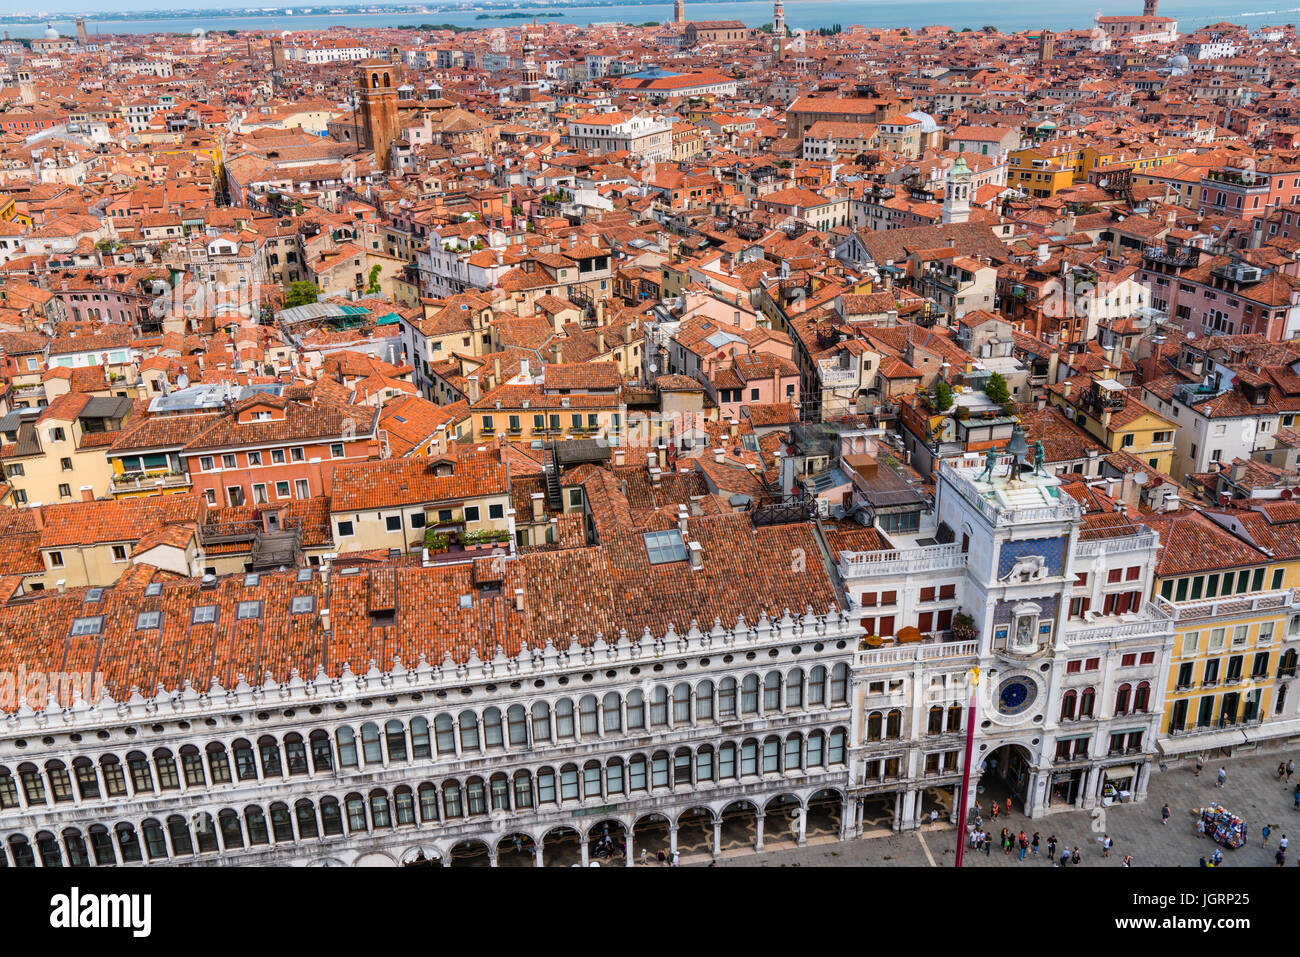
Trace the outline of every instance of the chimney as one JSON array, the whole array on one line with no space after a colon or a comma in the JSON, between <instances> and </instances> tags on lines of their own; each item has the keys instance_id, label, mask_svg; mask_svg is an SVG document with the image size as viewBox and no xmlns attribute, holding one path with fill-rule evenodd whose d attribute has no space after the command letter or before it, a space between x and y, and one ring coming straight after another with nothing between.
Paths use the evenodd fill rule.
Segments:
<instances>
[{"instance_id":1,"label":"chimney","mask_svg":"<svg viewBox=\"0 0 1300 957\"><path fill-rule=\"evenodd\" d=\"M1062 393L1064 397L1067 401L1070 397L1072 392L1072 382L1068 379L1064 381Z\"/></svg>"},{"instance_id":2,"label":"chimney","mask_svg":"<svg viewBox=\"0 0 1300 957\"><path fill-rule=\"evenodd\" d=\"M702 567L702 547L700 543L696 541L688 542L691 568L699 571Z\"/></svg>"},{"instance_id":3,"label":"chimney","mask_svg":"<svg viewBox=\"0 0 1300 957\"><path fill-rule=\"evenodd\" d=\"M598 332L596 345L597 347L597 355L603 355L606 351L606 344L605 337L603 332Z\"/></svg>"},{"instance_id":4,"label":"chimney","mask_svg":"<svg viewBox=\"0 0 1300 957\"><path fill-rule=\"evenodd\" d=\"M1040 412L1044 410L1046 406L1046 398L1045 394L1039 394L1036 398L1035 402L1036 408Z\"/></svg>"},{"instance_id":5,"label":"chimney","mask_svg":"<svg viewBox=\"0 0 1300 957\"><path fill-rule=\"evenodd\" d=\"M56 583L56 588L59 594L65 594L67 585L66 579L59 579Z\"/></svg>"},{"instance_id":6,"label":"chimney","mask_svg":"<svg viewBox=\"0 0 1300 957\"><path fill-rule=\"evenodd\" d=\"M729 419L729 432L730 438L733 443L738 442L740 433L738 421L734 416Z\"/></svg>"},{"instance_id":7,"label":"chimney","mask_svg":"<svg viewBox=\"0 0 1300 957\"><path fill-rule=\"evenodd\" d=\"M1247 467L1246 463L1239 461L1233 461L1230 473L1232 482L1240 482L1245 476Z\"/></svg>"},{"instance_id":8,"label":"chimney","mask_svg":"<svg viewBox=\"0 0 1300 957\"><path fill-rule=\"evenodd\" d=\"M684 505L679 503L678 510L678 526L679 530L684 537L687 533L688 527L687 525L688 515L688 508Z\"/></svg>"},{"instance_id":9,"label":"chimney","mask_svg":"<svg viewBox=\"0 0 1300 957\"><path fill-rule=\"evenodd\" d=\"M526 380L530 378L530 367L528 358L520 359L520 377Z\"/></svg>"},{"instance_id":10,"label":"chimney","mask_svg":"<svg viewBox=\"0 0 1300 957\"><path fill-rule=\"evenodd\" d=\"M561 345L557 342L552 344L552 362L559 365L562 361L562 352Z\"/></svg>"},{"instance_id":11,"label":"chimney","mask_svg":"<svg viewBox=\"0 0 1300 957\"><path fill-rule=\"evenodd\" d=\"M656 469L658 463L657 454L655 451L647 452L647 467L652 471Z\"/></svg>"},{"instance_id":12,"label":"chimney","mask_svg":"<svg viewBox=\"0 0 1300 957\"><path fill-rule=\"evenodd\" d=\"M1039 264L1045 263L1049 257L1049 248L1048 243L1042 242L1038 244L1036 252L1036 259Z\"/></svg>"},{"instance_id":13,"label":"chimney","mask_svg":"<svg viewBox=\"0 0 1300 957\"><path fill-rule=\"evenodd\" d=\"M541 522L543 518L543 508L544 494L540 493L534 493L530 496L531 500L533 522Z\"/></svg>"},{"instance_id":14,"label":"chimney","mask_svg":"<svg viewBox=\"0 0 1300 957\"><path fill-rule=\"evenodd\" d=\"M1121 498L1125 505L1134 510L1138 509L1139 501L1139 487L1133 473L1126 472L1123 477L1121 489Z\"/></svg>"},{"instance_id":15,"label":"chimney","mask_svg":"<svg viewBox=\"0 0 1300 957\"><path fill-rule=\"evenodd\" d=\"M493 361L494 379L494 383L499 384L501 379L501 362L499 357L495 357Z\"/></svg>"},{"instance_id":16,"label":"chimney","mask_svg":"<svg viewBox=\"0 0 1300 957\"><path fill-rule=\"evenodd\" d=\"M652 467L649 471L652 485L652 487L656 489L660 487L661 474L662 474L660 469L656 467Z\"/></svg>"},{"instance_id":17,"label":"chimney","mask_svg":"<svg viewBox=\"0 0 1300 957\"><path fill-rule=\"evenodd\" d=\"M1122 361L1122 341L1119 337L1115 337L1114 341L1111 348L1111 364L1115 366L1117 370L1121 367Z\"/></svg>"},{"instance_id":18,"label":"chimney","mask_svg":"<svg viewBox=\"0 0 1300 957\"><path fill-rule=\"evenodd\" d=\"M713 449L714 459L716 463L720 464L724 463L725 449L721 447L716 447Z\"/></svg>"},{"instance_id":19,"label":"chimney","mask_svg":"<svg viewBox=\"0 0 1300 957\"><path fill-rule=\"evenodd\" d=\"M632 341L634 328L632 323L628 323L624 328L624 343L629 345Z\"/></svg>"},{"instance_id":20,"label":"chimney","mask_svg":"<svg viewBox=\"0 0 1300 957\"><path fill-rule=\"evenodd\" d=\"M520 588L516 588L514 591L514 606L516 611L521 612L524 610L524 589Z\"/></svg>"},{"instance_id":21,"label":"chimney","mask_svg":"<svg viewBox=\"0 0 1300 957\"><path fill-rule=\"evenodd\" d=\"M1172 512L1178 510L1179 504L1179 498L1176 490L1170 490L1165 496L1163 502L1164 512Z\"/></svg>"}]
</instances>

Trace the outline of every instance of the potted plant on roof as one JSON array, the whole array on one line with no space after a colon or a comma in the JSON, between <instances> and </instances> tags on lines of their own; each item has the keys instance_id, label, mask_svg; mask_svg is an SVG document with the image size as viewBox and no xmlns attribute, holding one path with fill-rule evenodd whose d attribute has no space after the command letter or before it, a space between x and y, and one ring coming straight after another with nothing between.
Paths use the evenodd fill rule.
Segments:
<instances>
[{"instance_id":1,"label":"potted plant on roof","mask_svg":"<svg viewBox=\"0 0 1300 957\"><path fill-rule=\"evenodd\" d=\"M447 552L449 543L447 535L432 529L428 529L425 535L425 546L432 554L441 554Z\"/></svg>"},{"instance_id":2,"label":"potted plant on roof","mask_svg":"<svg viewBox=\"0 0 1300 957\"><path fill-rule=\"evenodd\" d=\"M973 617L960 611L952 617L952 631L956 641L970 641L976 639L976 630Z\"/></svg>"}]
</instances>

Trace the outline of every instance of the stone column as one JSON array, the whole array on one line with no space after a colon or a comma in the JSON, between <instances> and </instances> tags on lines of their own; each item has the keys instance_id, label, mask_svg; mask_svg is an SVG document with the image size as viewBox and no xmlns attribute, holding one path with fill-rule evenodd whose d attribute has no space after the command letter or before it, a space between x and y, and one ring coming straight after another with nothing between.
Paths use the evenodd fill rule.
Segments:
<instances>
[{"instance_id":1,"label":"stone column","mask_svg":"<svg viewBox=\"0 0 1300 957\"><path fill-rule=\"evenodd\" d=\"M957 784L953 786L953 803L952 810L950 814L950 823L956 824L960 820L961 802L963 798L961 785Z\"/></svg>"},{"instance_id":2,"label":"stone column","mask_svg":"<svg viewBox=\"0 0 1300 957\"><path fill-rule=\"evenodd\" d=\"M902 796L901 814L900 821L902 829L911 829L916 828L917 802L918 792L909 788Z\"/></svg>"},{"instance_id":3,"label":"stone column","mask_svg":"<svg viewBox=\"0 0 1300 957\"><path fill-rule=\"evenodd\" d=\"M536 841L534 846L535 852L535 867L539 868L544 866L543 859L543 847L541 841Z\"/></svg>"},{"instance_id":4,"label":"stone column","mask_svg":"<svg viewBox=\"0 0 1300 957\"><path fill-rule=\"evenodd\" d=\"M714 858L720 857L722 852L721 844L722 836L722 823L720 818L714 820L713 825L713 843L711 853Z\"/></svg>"},{"instance_id":5,"label":"stone column","mask_svg":"<svg viewBox=\"0 0 1300 957\"><path fill-rule=\"evenodd\" d=\"M589 846L587 840L580 836L580 844L581 864L585 869L589 864Z\"/></svg>"},{"instance_id":6,"label":"stone column","mask_svg":"<svg viewBox=\"0 0 1300 957\"><path fill-rule=\"evenodd\" d=\"M1084 809L1088 809L1097 805L1097 798L1094 792L1096 788L1097 769L1091 766L1086 772L1083 786L1080 793L1079 806Z\"/></svg>"},{"instance_id":7,"label":"stone column","mask_svg":"<svg viewBox=\"0 0 1300 957\"><path fill-rule=\"evenodd\" d=\"M797 844L803 847L806 843L806 833L807 813L806 808L800 807L798 812L797 827Z\"/></svg>"},{"instance_id":8,"label":"stone column","mask_svg":"<svg viewBox=\"0 0 1300 957\"><path fill-rule=\"evenodd\" d=\"M634 830L632 825L624 824L625 842L625 866L630 867L634 866Z\"/></svg>"},{"instance_id":9,"label":"stone column","mask_svg":"<svg viewBox=\"0 0 1300 957\"><path fill-rule=\"evenodd\" d=\"M499 866L499 849L494 843L489 846L489 866L495 868Z\"/></svg>"},{"instance_id":10,"label":"stone column","mask_svg":"<svg viewBox=\"0 0 1300 957\"><path fill-rule=\"evenodd\" d=\"M669 824L670 854L677 853L677 838L678 828L677 823L673 822Z\"/></svg>"},{"instance_id":11,"label":"stone column","mask_svg":"<svg viewBox=\"0 0 1300 957\"><path fill-rule=\"evenodd\" d=\"M1151 761L1144 761L1139 767L1135 788L1132 798L1134 802L1145 800L1149 783L1151 772Z\"/></svg>"},{"instance_id":12,"label":"stone column","mask_svg":"<svg viewBox=\"0 0 1300 957\"><path fill-rule=\"evenodd\" d=\"M903 795L903 791L895 791L895 806L893 814L892 829L897 832L902 830L902 817Z\"/></svg>"},{"instance_id":13,"label":"stone column","mask_svg":"<svg viewBox=\"0 0 1300 957\"><path fill-rule=\"evenodd\" d=\"M764 815L762 811L756 812L756 839L755 848L756 852L762 852L764 848L763 842L764 830Z\"/></svg>"}]
</instances>

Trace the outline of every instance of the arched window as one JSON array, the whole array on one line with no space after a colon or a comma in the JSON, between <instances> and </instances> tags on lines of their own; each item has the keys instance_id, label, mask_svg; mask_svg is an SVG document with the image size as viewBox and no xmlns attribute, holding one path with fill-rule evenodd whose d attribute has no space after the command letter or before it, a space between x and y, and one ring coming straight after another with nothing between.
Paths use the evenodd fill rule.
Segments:
<instances>
[{"instance_id":1,"label":"arched window","mask_svg":"<svg viewBox=\"0 0 1300 957\"><path fill-rule=\"evenodd\" d=\"M1089 687L1084 689L1080 696L1079 705L1079 718L1093 717L1095 697L1095 688Z\"/></svg>"},{"instance_id":2,"label":"arched window","mask_svg":"<svg viewBox=\"0 0 1300 957\"><path fill-rule=\"evenodd\" d=\"M413 792L409 786L402 785L395 788L393 793L392 804L395 823L399 826L415 824L415 805Z\"/></svg>"},{"instance_id":3,"label":"arched window","mask_svg":"<svg viewBox=\"0 0 1300 957\"><path fill-rule=\"evenodd\" d=\"M243 833L239 818L236 812L232 809L227 808L219 812L218 819L223 847L227 850L238 849L244 847Z\"/></svg>"},{"instance_id":4,"label":"arched window","mask_svg":"<svg viewBox=\"0 0 1300 957\"><path fill-rule=\"evenodd\" d=\"M948 718L947 729L949 732L960 731L962 727L963 710L960 704L951 704L948 709Z\"/></svg>"},{"instance_id":5,"label":"arched window","mask_svg":"<svg viewBox=\"0 0 1300 957\"><path fill-rule=\"evenodd\" d=\"M463 815L461 796L461 789L458 781L450 780L443 783L442 787L444 818L459 818Z\"/></svg>"},{"instance_id":6,"label":"arched window","mask_svg":"<svg viewBox=\"0 0 1300 957\"><path fill-rule=\"evenodd\" d=\"M98 779L93 763L85 756L76 758L73 762L73 768L79 795L84 800L91 800L100 798ZM192 747L188 748L197 755L197 750ZM0 795L0 806L3 806L3 797ZM200 768L200 785L202 782L202 772ZM7 778L8 772L3 770L3 775ZM4 784L0 784L1 791Z\"/></svg>"},{"instance_id":7,"label":"arched window","mask_svg":"<svg viewBox=\"0 0 1300 957\"><path fill-rule=\"evenodd\" d=\"M631 757L628 762L628 787L631 792L644 791L648 789L647 761L644 755L638 754Z\"/></svg>"},{"instance_id":8,"label":"arched window","mask_svg":"<svg viewBox=\"0 0 1300 957\"><path fill-rule=\"evenodd\" d=\"M310 733L310 740L313 770L317 772L327 772L332 770L332 754L328 733L318 728Z\"/></svg>"},{"instance_id":9,"label":"arched window","mask_svg":"<svg viewBox=\"0 0 1300 957\"><path fill-rule=\"evenodd\" d=\"M869 713L867 720L867 732L866 736L868 741L878 741L882 739L883 733L883 714L879 711L874 711Z\"/></svg>"},{"instance_id":10,"label":"arched window","mask_svg":"<svg viewBox=\"0 0 1300 957\"><path fill-rule=\"evenodd\" d=\"M236 777L240 780L253 780L257 778L256 759L249 741L241 738L232 743L232 751L235 762ZM131 768L133 784L139 791L139 786L136 782L136 766L128 755L128 764Z\"/></svg>"},{"instance_id":11,"label":"arched window","mask_svg":"<svg viewBox=\"0 0 1300 957\"><path fill-rule=\"evenodd\" d=\"M439 816L437 789L433 784L427 782L420 784L417 791L421 822L437 821Z\"/></svg>"},{"instance_id":12,"label":"arched window","mask_svg":"<svg viewBox=\"0 0 1300 957\"><path fill-rule=\"evenodd\" d=\"M123 862L142 862L142 852L141 845L134 828L130 823L119 823L115 828L119 848Z\"/></svg>"},{"instance_id":13,"label":"arched window","mask_svg":"<svg viewBox=\"0 0 1300 957\"><path fill-rule=\"evenodd\" d=\"M844 662L834 665L831 672L830 699L832 704L844 704L847 700L847 689L848 667Z\"/></svg>"},{"instance_id":14,"label":"arched window","mask_svg":"<svg viewBox=\"0 0 1300 957\"><path fill-rule=\"evenodd\" d=\"M696 686L695 697L696 718L701 721L712 721L714 716L714 683L709 680L703 680Z\"/></svg>"},{"instance_id":15,"label":"arched window","mask_svg":"<svg viewBox=\"0 0 1300 957\"><path fill-rule=\"evenodd\" d=\"M170 815L167 820L167 826L171 839L172 848L175 855L193 854L193 846L187 821L180 815Z\"/></svg>"},{"instance_id":16,"label":"arched window","mask_svg":"<svg viewBox=\"0 0 1300 957\"><path fill-rule=\"evenodd\" d=\"M520 770L514 774L514 805L516 810L533 808L533 789L531 776L527 770Z\"/></svg>"},{"instance_id":17,"label":"arched window","mask_svg":"<svg viewBox=\"0 0 1300 957\"><path fill-rule=\"evenodd\" d=\"M943 732L944 709L940 706L931 706L928 712L927 729L927 734L939 734Z\"/></svg>"},{"instance_id":18,"label":"arched window","mask_svg":"<svg viewBox=\"0 0 1300 957\"><path fill-rule=\"evenodd\" d=\"M249 805L244 810L245 821L250 845L269 844L269 839L265 815L262 809L256 805ZM146 844L148 837L148 833L146 828Z\"/></svg>"},{"instance_id":19,"label":"arched window","mask_svg":"<svg viewBox=\"0 0 1300 957\"><path fill-rule=\"evenodd\" d=\"M373 722L366 722L361 729L361 737L363 758L367 766L382 764L383 759L378 726Z\"/></svg>"},{"instance_id":20,"label":"arched window","mask_svg":"<svg viewBox=\"0 0 1300 957\"><path fill-rule=\"evenodd\" d=\"M445 713L435 716L435 735L437 752L439 755L454 754L456 749L455 741L454 724L450 715Z\"/></svg>"},{"instance_id":21,"label":"arched window","mask_svg":"<svg viewBox=\"0 0 1300 957\"><path fill-rule=\"evenodd\" d=\"M483 732L485 748L492 750L500 750L504 748L504 737L501 711L495 707L490 707L485 710L483 717Z\"/></svg>"},{"instance_id":22,"label":"arched window","mask_svg":"<svg viewBox=\"0 0 1300 957\"><path fill-rule=\"evenodd\" d=\"M390 827L392 823L389 800L386 792L381 789L375 789L370 792L369 799L371 818L371 825L373 829Z\"/></svg>"},{"instance_id":23,"label":"arched window","mask_svg":"<svg viewBox=\"0 0 1300 957\"><path fill-rule=\"evenodd\" d=\"M659 751L654 754L651 760L651 788L670 788L670 757L667 751Z\"/></svg>"},{"instance_id":24,"label":"arched window","mask_svg":"<svg viewBox=\"0 0 1300 957\"><path fill-rule=\"evenodd\" d=\"M276 843L285 843L294 841L293 827L288 806L283 802L276 802L270 805L270 818L272 833Z\"/></svg>"},{"instance_id":25,"label":"arched window","mask_svg":"<svg viewBox=\"0 0 1300 957\"><path fill-rule=\"evenodd\" d=\"M786 708L801 708L803 704L803 686L804 674L802 669L794 668L786 675Z\"/></svg>"},{"instance_id":26,"label":"arched window","mask_svg":"<svg viewBox=\"0 0 1300 957\"><path fill-rule=\"evenodd\" d=\"M25 837L21 835L14 835L9 838L10 849L14 859L15 867L35 867L35 856L30 845Z\"/></svg>"},{"instance_id":27,"label":"arched window","mask_svg":"<svg viewBox=\"0 0 1300 957\"><path fill-rule=\"evenodd\" d=\"M360 794L353 793L346 796L344 803L347 816L349 832L360 832L366 830L367 826L365 803Z\"/></svg>"},{"instance_id":28,"label":"arched window","mask_svg":"<svg viewBox=\"0 0 1300 957\"><path fill-rule=\"evenodd\" d=\"M466 709L459 713L458 720L462 753L467 752L476 752L480 750L477 714L472 710Z\"/></svg>"},{"instance_id":29,"label":"arched window","mask_svg":"<svg viewBox=\"0 0 1300 957\"><path fill-rule=\"evenodd\" d=\"M599 706L595 695L586 695L581 698L579 704L579 730L582 738L593 738L599 735Z\"/></svg>"},{"instance_id":30,"label":"arched window","mask_svg":"<svg viewBox=\"0 0 1300 957\"><path fill-rule=\"evenodd\" d=\"M629 731L636 730L645 730L645 719L644 700L642 692L634 689L628 692L626 698L627 727Z\"/></svg>"},{"instance_id":31,"label":"arched window","mask_svg":"<svg viewBox=\"0 0 1300 957\"><path fill-rule=\"evenodd\" d=\"M431 754L429 727L427 719L418 715L410 721L411 747L412 758L416 760L429 758Z\"/></svg>"},{"instance_id":32,"label":"arched window","mask_svg":"<svg viewBox=\"0 0 1300 957\"><path fill-rule=\"evenodd\" d=\"M574 713L574 705L571 699L561 698L555 705L555 730L557 740L573 740L576 736Z\"/></svg>"},{"instance_id":33,"label":"arched window","mask_svg":"<svg viewBox=\"0 0 1300 957\"><path fill-rule=\"evenodd\" d=\"M668 723L668 713L667 709L668 695L667 688L661 685L653 687L650 700L650 724L652 728L659 728L666 727Z\"/></svg>"},{"instance_id":34,"label":"arched window","mask_svg":"<svg viewBox=\"0 0 1300 957\"><path fill-rule=\"evenodd\" d=\"M62 853L57 840L53 834L47 831L38 832L35 839L43 867L63 867Z\"/></svg>"},{"instance_id":35,"label":"arched window","mask_svg":"<svg viewBox=\"0 0 1300 957\"><path fill-rule=\"evenodd\" d=\"M758 741L751 739L742 743L741 750L740 772L742 776L758 774Z\"/></svg>"},{"instance_id":36,"label":"arched window","mask_svg":"<svg viewBox=\"0 0 1300 957\"><path fill-rule=\"evenodd\" d=\"M47 801L46 797L44 779L36 766L30 763L25 763L18 768L19 775L23 785L24 795L27 805L32 806L45 805Z\"/></svg>"},{"instance_id":37,"label":"arched window","mask_svg":"<svg viewBox=\"0 0 1300 957\"><path fill-rule=\"evenodd\" d=\"M195 823L195 836L199 853L215 852L219 850L215 823L210 813L204 811L197 814L193 819Z\"/></svg>"},{"instance_id":38,"label":"arched window","mask_svg":"<svg viewBox=\"0 0 1300 957\"><path fill-rule=\"evenodd\" d=\"M824 766L824 734L820 731L814 731L808 737L806 759L806 766L811 768Z\"/></svg>"},{"instance_id":39,"label":"arched window","mask_svg":"<svg viewBox=\"0 0 1300 957\"><path fill-rule=\"evenodd\" d=\"M467 781L466 790L466 798L467 814L472 815L482 815L487 813L486 794L484 783L481 777L472 777Z\"/></svg>"},{"instance_id":40,"label":"arched window","mask_svg":"<svg viewBox=\"0 0 1300 957\"><path fill-rule=\"evenodd\" d=\"M1075 718L1077 703L1077 693L1072 689L1066 691L1062 697L1060 720L1072 720Z\"/></svg>"},{"instance_id":41,"label":"arched window","mask_svg":"<svg viewBox=\"0 0 1300 957\"><path fill-rule=\"evenodd\" d=\"M828 742L827 755L829 764L833 765L846 763L846 748L847 734L844 728L837 728L832 730Z\"/></svg>"},{"instance_id":42,"label":"arched window","mask_svg":"<svg viewBox=\"0 0 1300 957\"><path fill-rule=\"evenodd\" d=\"M336 836L344 834L341 810L338 800L332 796L327 796L320 799L320 810L321 828L324 835L329 836Z\"/></svg>"},{"instance_id":43,"label":"arched window","mask_svg":"<svg viewBox=\"0 0 1300 957\"><path fill-rule=\"evenodd\" d=\"M258 748L264 777L282 777L281 755L278 741L270 735L264 735L258 739ZM160 786L164 789L168 786L163 779L162 762L159 760Z\"/></svg>"},{"instance_id":44,"label":"arched window","mask_svg":"<svg viewBox=\"0 0 1300 957\"><path fill-rule=\"evenodd\" d=\"M511 705L507 712L508 732L508 739L511 747L527 747L527 730L526 713L522 705Z\"/></svg>"},{"instance_id":45,"label":"arched window","mask_svg":"<svg viewBox=\"0 0 1300 957\"><path fill-rule=\"evenodd\" d=\"M787 771L802 768L802 737L797 734L790 734L785 741L785 751L783 761L783 769Z\"/></svg>"},{"instance_id":46,"label":"arched window","mask_svg":"<svg viewBox=\"0 0 1300 957\"><path fill-rule=\"evenodd\" d=\"M492 811L510 811L509 794L510 789L508 779L504 773L497 773L492 776L489 782L489 797Z\"/></svg>"},{"instance_id":47,"label":"arched window","mask_svg":"<svg viewBox=\"0 0 1300 957\"><path fill-rule=\"evenodd\" d=\"M807 699L810 707L820 707L825 705L826 701L825 695L826 689L826 669L820 665L811 669L809 674Z\"/></svg>"},{"instance_id":48,"label":"arched window","mask_svg":"<svg viewBox=\"0 0 1300 957\"><path fill-rule=\"evenodd\" d=\"M51 760L46 762L45 769L50 782L51 793L55 803L59 803L71 801L73 796L71 778L63 762L58 760Z\"/></svg>"},{"instance_id":49,"label":"arched window","mask_svg":"<svg viewBox=\"0 0 1300 957\"><path fill-rule=\"evenodd\" d=\"M1131 686L1127 683L1123 683L1118 687L1116 695L1114 711L1116 715L1122 715L1127 713L1131 694Z\"/></svg>"},{"instance_id":50,"label":"arched window","mask_svg":"<svg viewBox=\"0 0 1300 957\"><path fill-rule=\"evenodd\" d=\"M385 723L385 736L389 762L403 762L407 760L407 746L404 726L400 720L392 719Z\"/></svg>"},{"instance_id":51,"label":"arched window","mask_svg":"<svg viewBox=\"0 0 1300 957\"><path fill-rule=\"evenodd\" d=\"M121 763L116 756L109 754L100 759L100 770L103 777L105 793L110 797L122 797L127 795L127 787L124 772ZM225 782L229 781L229 769L227 765ZM214 771L214 783L218 783L216 777ZM222 755L224 759L224 749Z\"/></svg>"},{"instance_id":52,"label":"arched window","mask_svg":"<svg viewBox=\"0 0 1300 957\"><path fill-rule=\"evenodd\" d=\"M318 837L318 829L315 809L311 801L306 799L301 799L295 803L295 813L298 835L302 839Z\"/></svg>"},{"instance_id":53,"label":"arched window","mask_svg":"<svg viewBox=\"0 0 1300 957\"><path fill-rule=\"evenodd\" d=\"M763 741L762 773L772 773L781 771L780 759L781 755L781 740L776 736L770 736Z\"/></svg>"},{"instance_id":54,"label":"arched window","mask_svg":"<svg viewBox=\"0 0 1300 957\"><path fill-rule=\"evenodd\" d=\"M116 859L111 838L106 827L97 823L88 828L91 849L97 866L108 866L116 863Z\"/></svg>"},{"instance_id":55,"label":"arched window","mask_svg":"<svg viewBox=\"0 0 1300 957\"><path fill-rule=\"evenodd\" d=\"M308 764L306 747L300 734L290 733L284 737L286 767L290 775L306 774L308 770ZM187 785L190 783L187 775Z\"/></svg>"},{"instance_id":56,"label":"arched window","mask_svg":"<svg viewBox=\"0 0 1300 957\"><path fill-rule=\"evenodd\" d=\"M736 698L737 684L734 678L727 677L721 680L718 687L718 709L719 717L723 719L735 717L736 713Z\"/></svg>"},{"instance_id":57,"label":"arched window","mask_svg":"<svg viewBox=\"0 0 1300 957\"><path fill-rule=\"evenodd\" d=\"M899 709L893 709L887 714L885 737L889 739L896 739L902 736L901 726L902 718L902 711Z\"/></svg>"},{"instance_id":58,"label":"arched window","mask_svg":"<svg viewBox=\"0 0 1300 957\"><path fill-rule=\"evenodd\" d=\"M212 779L212 784L230 784L230 758L226 756L226 747L219 741L214 741L207 746L208 760L208 774Z\"/></svg>"},{"instance_id":59,"label":"arched window","mask_svg":"<svg viewBox=\"0 0 1300 957\"><path fill-rule=\"evenodd\" d=\"M12 774L7 767L0 766L0 810L19 807L19 802L17 786Z\"/></svg>"},{"instance_id":60,"label":"arched window","mask_svg":"<svg viewBox=\"0 0 1300 957\"><path fill-rule=\"evenodd\" d=\"M543 701L538 701L532 706L533 742L551 742L550 713L549 705Z\"/></svg>"},{"instance_id":61,"label":"arched window","mask_svg":"<svg viewBox=\"0 0 1300 957\"><path fill-rule=\"evenodd\" d=\"M68 852L69 867L88 867L90 863L86 845L79 829L69 827L63 830L62 834L65 846Z\"/></svg>"},{"instance_id":62,"label":"arched window","mask_svg":"<svg viewBox=\"0 0 1300 957\"><path fill-rule=\"evenodd\" d=\"M1135 712L1144 713L1149 709L1150 699L1150 683L1147 681L1141 681L1137 686L1134 697L1133 709Z\"/></svg>"},{"instance_id":63,"label":"arched window","mask_svg":"<svg viewBox=\"0 0 1300 957\"><path fill-rule=\"evenodd\" d=\"M767 673L764 680L763 711L768 712L780 711L781 706L781 676L779 672L774 671Z\"/></svg>"},{"instance_id":64,"label":"arched window","mask_svg":"<svg viewBox=\"0 0 1300 957\"><path fill-rule=\"evenodd\" d=\"M706 745L699 748L695 755L695 782L713 781L714 776L714 755L712 747Z\"/></svg>"},{"instance_id":65,"label":"arched window","mask_svg":"<svg viewBox=\"0 0 1300 957\"><path fill-rule=\"evenodd\" d=\"M736 746L731 743L726 743L719 746L718 751L717 763L719 780L735 779L737 772L737 753Z\"/></svg>"},{"instance_id":66,"label":"arched window","mask_svg":"<svg viewBox=\"0 0 1300 957\"><path fill-rule=\"evenodd\" d=\"M616 692L609 692L603 697L602 708L603 725L605 733L612 733L621 731L621 704L619 696Z\"/></svg>"},{"instance_id":67,"label":"arched window","mask_svg":"<svg viewBox=\"0 0 1300 957\"><path fill-rule=\"evenodd\" d=\"M689 684L681 682L674 687L672 699L673 709L672 719L674 726L680 726L689 725L691 721L691 690Z\"/></svg>"},{"instance_id":68,"label":"arched window","mask_svg":"<svg viewBox=\"0 0 1300 957\"><path fill-rule=\"evenodd\" d=\"M337 730L336 735L339 763L341 767L356 767L358 763L354 731L349 727L342 727Z\"/></svg>"},{"instance_id":69,"label":"arched window","mask_svg":"<svg viewBox=\"0 0 1300 957\"><path fill-rule=\"evenodd\" d=\"M744 677L741 684L741 714L756 714L758 710L758 702L759 682L758 675L750 674Z\"/></svg>"},{"instance_id":70,"label":"arched window","mask_svg":"<svg viewBox=\"0 0 1300 957\"><path fill-rule=\"evenodd\" d=\"M134 793L152 793L154 789L152 773L148 760L142 752L136 751L127 755L127 763L130 769ZM29 792L28 803L33 803Z\"/></svg>"}]
</instances>

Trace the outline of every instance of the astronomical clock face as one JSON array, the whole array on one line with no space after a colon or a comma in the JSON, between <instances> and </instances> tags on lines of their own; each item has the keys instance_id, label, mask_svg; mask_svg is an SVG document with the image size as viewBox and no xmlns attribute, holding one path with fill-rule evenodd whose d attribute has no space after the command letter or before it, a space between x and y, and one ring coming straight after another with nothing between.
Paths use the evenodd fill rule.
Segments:
<instances>
[{"instance_id":1,"label":"astronomical clock face","mask_svg":"<svg viewBox=\"0 0 1300 957\"><path fill-rule=\"evenodd\" d=\"M1000 715L1012 718L1025 713L1034 703L1038 694L1037 682L1031 677L1026 675L1014 675L1003 679L996 689L996 699L994 703L997 711Z\"/></svg>"}]
</instances>

